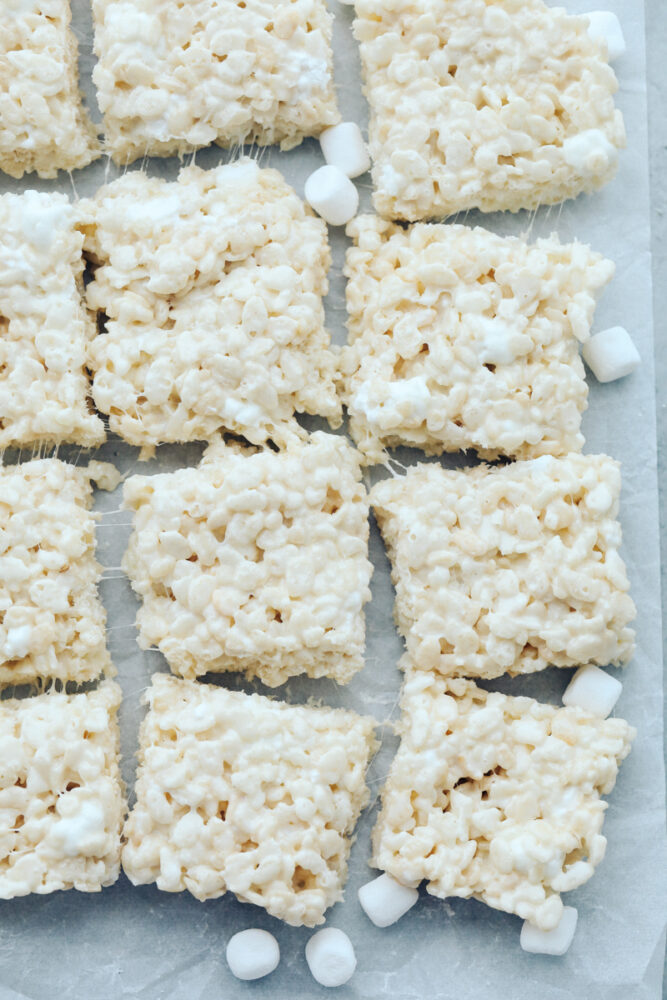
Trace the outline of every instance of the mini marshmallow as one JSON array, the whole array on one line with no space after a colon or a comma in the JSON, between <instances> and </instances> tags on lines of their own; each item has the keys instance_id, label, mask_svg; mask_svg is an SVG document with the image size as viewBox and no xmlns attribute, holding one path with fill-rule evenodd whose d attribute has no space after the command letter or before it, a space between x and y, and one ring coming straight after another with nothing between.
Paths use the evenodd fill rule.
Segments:
<instances>
[{"instance_id":1,"label":"mini marshmallow","mask_svg":"<svg viewBox=\"0 0 667 1000\"><path fill-rule=\"evenodd\" d=\"M361 887L358 891L359 901L365 913L376 926L384 928L395 923L410 909L417 903L419 896L419 890L403 885L386 872L377 878Z\"/></svg>"},{"instance_id":2,"label":"mini marshmallow","mask_svg":"<svg viewBox=\"0 0 667 1000\"><path fill-rule=\"evenodd\" d=\"M352 178L362 175L370 169L371 161L361 132L356 122L347 121L325 129L320 135L319 139L322 151L327 164L336 166L345 173L347 177Z\"/></svg>"},{"instance_id":3,"label":"mini marshmallow","mask_svg":"<svg viewBox=\"0 0 667 1000\"><path fill-rule=\"evenodd\" d=\"M249 981L261 978L273 972L278 966L280 959L280 954L278 942L272 934L264 930L256 928L250 928L233 935L227 944L226 957L230 970L236 978Z\"/></svg>"},{"instance_id":4,"label":"mini marshmallow","mask_svg":"<svg viewBox=\"0 0 667 1000\"><path fill-rule=\"evenodd\" d=\"M610 165L615 164L618 157L617 149L600 129L588 129L565 139L562 145L562 151L565 162L583 177L594 177L604 175L609 169Z\"/></svg>"},{"instance_id":5,"label":"mini marshmallow","mask_svg":"<svg viewBox=\"0 0 667 1000\"><path fill-rule=\"evenodd\" d=\"M625 40L620 22L616 14L610 11L597 10L585 13L589 20L588 34L596 41L602 41L606 42L609 61L613 61L624 54L626 50Z\"/></svg>"},{"instance_id":6,"label":"mini marshmallow","mask_svg":"<svg viewBox=\"0 0 667 1000\"><path fill-rule=\"evenodd\" d=\"M353 946L348 936L342 930L335 928L326 928L312 935L306 945L305 952L306 960L312 975L319 984L328 987L338 987L349 981L355 971L357 962Z\"/></svg>"},{"instance_id":7,"label":"mini marshmallow","mask_svg":"<svg viewBox=\"0 0 667 1000\"><path fill-rule=\"evenodd\" d=\"M307 179L304 192L306 202L329 224L335 226L345 225L355 216L359 205L359 194L354 184L338 166L326 165L316 170Z\"/></svg>"},{"instance_id":8,"label":"mini marshmallow","mask_svg":"<svg viewBox=\"0 0 667 1000\"><path fill-rule=\"evenodd\" d=\"M562 956L567 952L573 940L577 923L578 913L577 908L565 906L559 923L552 930L544 931L528 921L524 921L521 932L520 939L521 948L528 953Z\"/></svg>"},{"instance_id":9,"label":"mini marshmallow","mask_svg":"<svg viewBox=\"0 0 667 1000\"><path fill-rule=\"evenodd\" d=\"M615 706L622 691L622 685L618 680L596 666L588 665L578 669L563 694L562 701L565 706L576 706L602 718L607 718Z\"/></svg>"},{"instance_id":10,"label":"mini marshmallow","mask_svg":"<svg viewBox=\"0 0 667 1000\"><path fill-rule=\"evenodd\" d=\"M583 358L599 382L605 383L619 379L633 372L640 365L641 358L628 332L623 327L617 326L600 332L591 337L584 345L582 349Z\"/></svg>"}]
</instances>

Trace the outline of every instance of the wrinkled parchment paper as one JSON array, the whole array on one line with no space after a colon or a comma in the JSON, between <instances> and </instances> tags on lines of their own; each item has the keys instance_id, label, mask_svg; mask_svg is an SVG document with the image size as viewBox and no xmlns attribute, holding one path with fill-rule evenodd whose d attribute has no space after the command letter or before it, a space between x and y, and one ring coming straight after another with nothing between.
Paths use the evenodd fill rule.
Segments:
<instances>
[{"instance_id":1,"label":"wrinkled parchment paper","mask_svg":"<svg viewBox=\"0 0 667 1000\"><path fill-rule=\"evenodd\" d=\"M368 638L366 667L345 690L328 681L294 680L277 693L288 701L305 701L310 697L375 715L384 744L369 773L373 798L360 823L351 856L346 901L330 910L327 924L345 929L357 947L358 969L350 983L335 993L341 998L432 1000L656 1000L661 994L665 883L664 807L661 729L661 651L654 380L652 342L643 6L635 0L605 0L621 17L629 50L615 65L629 139L617 179L600 194L559 207L511 217L468 215L465 222L533 238L556 231L563 240L583 240L617 262L617 276L605 292L596 315L596 330L620 323L630 330L644 359L639 371L618 383L599 385L591 378L590 404L584 420L587 453L604 451L622 461L624 553L638 610L636 659L622 674L624 689L616 711L638 728L638 737L611 796L604 831L609 840L607 856L591 881L565 898L579 909L579 924L573 945L564 959L527 955L519 947L520 920L473 901L440 902L424 894L418 906L392 928L376 929L359 908L355 890L373 875L367 864L378 795L397 744L388 722L396 717L401 644L392 624L392 592L388 564L376 528L372 526L373 600L367 611ZM239 903L230 895L203 904L186 894L168 895L152 887L133 888L123 875L115 886L90 896L73 891L0 902L0 999L114 1000L132 997L153 1000L264 997L285 1000L333 995L312 980L302 953L310 931L283 926L260 909ZM141 695L154 671L167 669L159 652L138 650L133 625L137 604L119 566L129 531L129 513L120 510L120 490L97 495L99 556L106 569L100 591L108 612L108 640L124 692L121 716L124 773L131 795ZM262 926L277 935L283 959L277 971L266 979L246 984L232 978L223 955L230 934L249 926ZM367 108L361 95L357 49L351 34L352 8L330 0L335 16L336 73L342 117L367 124ZM139 465L137 450L113 439L95 455L116 463L123 473L164 471L197 463L202 447L161 446L153 463ZM118 173L105 159L58 182L0 179L0 191L35 187L87 196ZM317 142L311 141L285 155L273 149L261 153L261 163L278 167L301 195L306 176L322 162ZM346 241L341 231L330 230L334 259L326 314L334 340L344 342L344 284L341 271ZM572 672L553 669L541 675L497 683L503 690L558 702ZM89 0L73 0L84 91L96 112L90 73L93 64ZM180 165L173 159L148 161L145 170L174 179ZM214 148L198 153L196 163L211 167L228 156ZM370 180L361 178L362 208L370 209ZM585 0L569 0L572 13L587 10ZM398 455L406 463L420 459L415 451ZM224 675L227 686L244 687L233 675ZM60 454L84 461L75 448Z\"/></svg>"}]
</instances>

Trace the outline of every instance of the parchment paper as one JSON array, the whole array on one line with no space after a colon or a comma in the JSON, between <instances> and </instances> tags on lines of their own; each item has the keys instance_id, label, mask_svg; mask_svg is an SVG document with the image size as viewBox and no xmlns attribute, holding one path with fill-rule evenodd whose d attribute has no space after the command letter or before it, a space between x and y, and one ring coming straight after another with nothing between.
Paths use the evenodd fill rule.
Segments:
<instances>
[{"instance_id":1,"label":"parchment paper","mask_svg":"<svg viewBox=\"0 0 667 1000\"><path fill-rule=\"evenodd\" d=\"M520 920L471 901L442 902L427 896L398 924L383 930L374 927L358 907L356 889L375 874L368 869L369 835L376 813L377 797L397 744L388 722L396 717L401 643L391 622L393 596L388 565L376 528L372 525L373 599L367 610L367 666L345 690L328 681L293 681L276 693L287 700L303 702L311 697L373 714L382 725L383 746L369 773L374 799L362 818L352 852L345 902L330 910L326 924L346 929L357 949L358 969L352 981L334 994L341 998L420 1000L455 997L459 1000L658 1000L664 942L665 854L661 703L661 650L654 374L652 341L643 5L635 0L608 0L622 20L629 50L615 65L629 140L616 180L601 193L554 209L509 217L469 214L464 221L534 238L557 231L561 238L585 241L617 262L617 274L597 309L595 329L618 324L629 328L644 359L640 370L620 382L603 386L590 379L590 406L584 420L587 452L605 451L622 461L624 552L638 609L636 659L622 674L624 690L616 711L639 729L637 739L612 794L604 830L609 842L606 858L591 881L565 899L580 910L574 945L563 959L527 955L519 949ZM286 927L257 908L238 903L231 895L202 904L187 894L168 895L152 887L133 888L123 875L115 886L93 896L72 891L0 902L0 999L112 1000L133 997L151 1000L264 997L291 1000L335 995L313 982L302 953L310 931ZM133 625L137 604L119 566L129 532L129 514L120 510L120 490L97 495L99 556L106 569L100 591L108 612L108 641L125 695L121 713L124 773L131 795L141 695L154 671L167 669L159 652L138 650ZM249 926L267 927L279 938L282 956L280 968L265 980L245 984L231 977L223 955L230 934ZM361 95L357 50L350 29L354 9L330 0L335 16L336 77L343 117L367 124L367 108ZM163 471L197 463L202 448L161 446L154 462L138 465L138 451L113 438L95 456L115 462L124 473ZM2 179L0 191L34 187L87 196L118 173L105 159L58 182ZM274 149L261 152L261 163L278 167L301 195L306 176L322 162L317 142L310 141L286 155ZM326 316L335 341L344 342L344 286L341 271L346 241L341 231L330 230L334 259ZM557 702L572 673L553 669L535 677L497 682L500 689ZM83 85L91 107L96 108L89 74L93 63L88 0L73 0ZM180 164L175 160L147 162L148 173L175 178ZM196 163L208 167L227 159L227 154L215 148L198 153ZM361 178L362 208L370 209L370 179ZM585 0L569 0L572 13L586 10ZM419 452L399 453L405 463L420 460ZM227 686L252 688L225 674ZM84 462L75 448L59 453Z\"/></svg>"}]
</instances>

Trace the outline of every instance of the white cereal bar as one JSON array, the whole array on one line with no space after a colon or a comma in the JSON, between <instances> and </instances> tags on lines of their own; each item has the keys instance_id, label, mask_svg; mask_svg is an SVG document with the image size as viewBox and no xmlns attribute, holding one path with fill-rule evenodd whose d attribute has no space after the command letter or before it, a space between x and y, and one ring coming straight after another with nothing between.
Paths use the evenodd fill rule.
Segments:
<instances>
[{"instance_id":1,"label":"white cereal bar","mask_svg":"<svg viewBox=\"0 0 667 1000\"><path fill-rule=\"evenodd\" d=\"M141 646L157 645L175 673L191 678L209 671L239 670L273 687L302 672L312 677L328 676L344 684L363 666L365 631L363 606L370 598L369 582L373 568L368 560L368 498L361 480L358 455L344 438L317 432L304 442L298 442L279 453L222 445L212 447L197 470L187 469L168 474L131 477L124 486L124 503L134 511L134 529L122 564L143 603L137 618Z\"/></svg>"},{"instance_id":2,"label":"white cereal bar","mask_svg":"<svg viewBox=\"0 0 667 1000\"><path fill-rule=\"evenodd\" d=\"M395 617L415 666L450 676L490 678L535 672L549 665L564 667L586 664L624 664L632 657L634 634L629 625L635 614L623 561L620 556L621 530L617 518L620 483L619 465L606 455L572 455L560 459L547 456L498 468L481 467L450 471L435 465L417 465L404 476L379 482L371 492L371 502L389 551L396 590Z\"/></svg>"},{"instance_id":3,"label":"white cereal bar","mask_svg":"<svg viewBox=\"0 0 667 1000\"><path fill-rule=\"evenodd\" d=\"M324 921L324 911L342 898L352 831L369 796L364 773L375 749L374 720L349 711L287 704L210 685L155 674L146 696L150 710L141 728L136 803L126 823L122 867L134 885L155 882L160 890L176 892L186 889L201 901L231 891L241 900L259 905L288 924L313 926Z\"/></svg>"},{"instance_id":4,"label":"white cereal bar","mask_svg":"<svg viewBox=\"0 0 667 1000\"><path fill-rule=\"evenodd\" d=\"M103 479L112 469L102 463L93 463L90 469L73 467L53 457L0 468L0 686L29 683L48 678L80 683L114 671L105 644L106 615L95 588L102 571L96 560L91 478L98 480L103 487L111 489L116 483Z\"/></svg>"},{"instance_id":5,"label":"white cereal bar","mask_svg":"<svg viewBox=\"0 0 667 1000\"><path fill-rule=\"evenodd\" d=\"M30 698L0 701L0 898L7 899L32 893L43 894L71 888L92 893L115 882L120 870L121 830L126 811L123 786L119 769L119 736L116 713L121 700L121 689L115 682L106 681L95 691L70 695L53 691Z\"/></svg>"},{"instance_id":6,"label":"white cereal bar","mask_svg":"<svg viewBox=\"0 0 667 1000\"><path fill-rule=\"evenodd\" d=\"M84 167L101 154L96 130L82 104L78 85L77 40L70 26L71 15L69 0L3 0L0 21L0 170L16 178L33 171L43 178L55 178L58 171Z\"/></svg>"},{"instance_id":7,"label":"white cereal bar","mask_svg":"<svg viewBox=\"0 0 667 1000\"><path fill-rule=\"evenodd\" d=\"M333 18L321 0L192 0L93 0L95 27L95 50L99 61L93 73L105 126L107 148L115 161L124 165L140 157L180 154L214 142L226 147L250 143L265 145L278 143L286 150L340 120L334 88L331 42Z\"/></svg>"},{"instance_id":8,"label":"white cereal bar","mask_svg":"<svg viewBox=\"0 0 667 1000\"><path fill-rule=\"evenodd\" d=\"M59 444L69 442L92 448L105 440L104 424L92 411L89 376L86 369L90 342L96 331L83 305L83 237L75 227L75 211L64 194L28 191L0 196L0 448L25 446L37 443Z\"/></svg>"},{"instance_id":9,"label":"white cereal bar","mask_svg":"<svg viewBox=\"0 0 667 1000\"><path fill-rule=\"evenodd\" d=\"M334 383L335 359L324 323L322 297L326 292L330 256L325 223L314 216L276 170L261 170L252 159L244 159L209 171L186 167L173 184L135 171L101 189L93 200L78 205L86 252L97 270L87 290L89 307L106 315L106 334L96 338L91 348L95 403L109 418L110 429L132 444L147 447L160 443L210 439L221 427L259 444L271 438L278 444L302 433L294 418L294 410L325 416L337 426L342 417Z\"/></svg>"},{"instance_id":10,"label":"white cereal bar","mask_svg":"<svg viewBox=\"0 0 667 1000\"><path fill-rule=\"evenodd\" d=\"M369 143L373 164L375 210L388 218L409 220L439 218L474 207L485 211L531 209L593 191L614 177L619 150L625 143L623 120L612 99L618 82L607 62L605 44L589 37L587 17L569 15L561 8L549 8L540 0L357 0L354 30L360 45L363 77L370 108Z\"/></svg>"},{"instance_id":11,"label":"white cereal bar","mask_svg":"<svg viewBox=\"0 0 667 1000\"><path fill-rule=\"evenodd\" d=\"M373 864L408 886L427 880L427 892L437 897L476 897L492 907L516 914L546 931L557 924L564 908L559 894L586 883L603 858L607 842L601 832L606 804L599 797L612 791L621 761L628 755L635 732L622 718L601 719L578 708L560 708L525 697L513 697L480 689L472 681L448 680L409 669L402 697L401 744L382 794L382 809L373 833Z\"/></svg>"},{"instance_id":12,"label":"white cereal bar","mask_svg":"<svg viewBox=\"0 0 667 1000\"><path fill-rule=\"evenodd\" d=\"M386 460L384 448L406 443L430 453L474 449L483 458L507 456L523 459L582 450L581 415L586 405L587 389L577 345L588 340L597 296L613 275L614 265L582 244L561 245L555 235L531 245L516 237L500 237L483 229L454 225L417 224L404 228L373 216L360 216L347 227L355 245L348 250L346 261L349 344L342 355L342 397L348 408L351 434L368 463Z\"/></svg>"}]
</instances>

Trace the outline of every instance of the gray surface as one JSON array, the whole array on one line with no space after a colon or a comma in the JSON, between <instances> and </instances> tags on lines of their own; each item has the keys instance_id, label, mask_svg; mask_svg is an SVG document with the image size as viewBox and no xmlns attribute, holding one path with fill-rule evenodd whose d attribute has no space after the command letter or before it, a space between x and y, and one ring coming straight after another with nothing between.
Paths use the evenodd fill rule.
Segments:
<instances>
[{"instance_id":1,"label":"gray surface","mask_svg":"<svg viewBox=\"0 0 667 1000\"><path fill-rule=\"evenodd\" d=\"M612 387L593 386L585 424L588 451L606 450L623 461L625 552L640 612L638 657L626 679L620 711L642 730L612 798L606 828L610 841L608 857L593 880L567 900L580 908L581 922L574 946L564 961L525 956L518 948L519 921L474 902L456 901L450 906L428 898L398 926L381 932L368 924L355 903L355 889L369 876L366 864L372 809L365 815L353 853L346 904L334 908L328 922L351 932L359 952L359 971L350 986L334 994L345 998L443 998L501 1000L543 996L550 1000L657 1000L662 951L657 939L661 863L660 761L656 759L658 725L655 699L660 651L651 331L645 305L649 296L647 242L640 223L647 218L641 3L609 0L609 6L626 10L633 48L618 66L623 85L619 99L626 114L630 141L618 180L600 195L528 218L490 217L482 221L491 228L542 235L557 227L563 239L581 238L617 261L619 272L598 310L597 328L620 322L632 329L645 361L637 374ZM170 896L150 887L132 889L124 878L98 897L72 893L0 903L0 1000L21 997L97 998L140 997L150 1000L269 996L274 1000L334 995L313 985L303 961L304 930L279 927L277 921L228 897L202 905L187 895ZM129 516L117 510L120 497L101 494L100 559L107 568L101 594L110 611L110 649L120 672L125 698L121 713L125 775L131 782L141 693L153 669L165 668L158 654L138 651L132 624L137 603L117 568ZM399 678L394 666L401 647L391 625L391 591L385 557L375 531L371 550L376 567L369 618L369 654L366 670L344 692L327 682L289 684L280 696L297 701L314 694L333 704L350 704L385 720L394 712ZM255 923L279 934L283 955L281 967L268 981L249 985L234 982L223 963L224 943L232 932ZM308 143L288 156L269 153L262 159L282 168L298 190L318 159L317 144ZM335 234L331 295L327 304L329 324L341 337L343 237ZM570 675L556 670L506 687L556 701ZM349 66L337 66L343 115L358 117L358 80L354 54ZM163 469L195 462L200 449L160 448L158 465ZM395 742L384 727L384 748L370 775L374 793L380 788ZM102 451L124 469L136 468L136 450L111 441ZM83 195L95 191L105 170L101 164L75 175L76 189ZM351 10L335 4L338 38L348 47ZM176 163L148 163L149 172L175 176ZM216 149L198 155L200 165L212 166L222 155ZM570 9L585 10L583 0L571 0ZM635 225L626 222L632 197ZM648 0L662 14L664 0ZM74 0L75 9L84 10L87 0ZM90 54L83 50L83 66L90 68ZM2 187L20 189L27 185L8 183Z\"/></svg>"},{"instance_id":2,"label":"gray surface","mask_svg":"<svg viewBox=\"0 0 667 1000\"><path fill-rule=\"evenodd\" d=\"M662 0L646 0L646 19L648 82L649 155L651 198L652 256L656 382L656 402L661 542L661 576L663 632L663 663L667 658L667 537L667 256L667 114L664 109L667 96L667 4ZM667 953L664 957L664 995L667 995Z\"/></svg>"},{"instance_id":3,"label":"gray surface","mask_svg":"<svg viewBox=\"0 0 667 1000\"><path fill-rule=\"evenodd\" d=\"M649 153L651 196L652 256L657 405L661 535L663 548L662 567L663 619L667 621L665 614L667 593L667 537L665 533L667 522L667 240L667 114L665 106L667 98L667 4L662 0L647 0L646 13L648 71ZM667 631L664 638L667 645Z\"/></svg>"}]
</instances>

